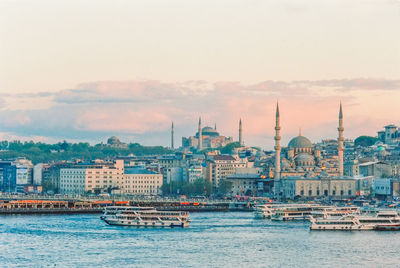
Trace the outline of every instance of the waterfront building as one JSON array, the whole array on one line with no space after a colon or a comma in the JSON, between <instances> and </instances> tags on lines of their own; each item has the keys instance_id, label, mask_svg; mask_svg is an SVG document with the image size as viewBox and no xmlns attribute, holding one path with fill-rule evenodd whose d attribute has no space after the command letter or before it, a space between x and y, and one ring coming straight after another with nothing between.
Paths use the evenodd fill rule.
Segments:
<instances>
[{"instance_id":1,"label":"waterfront building","mask_svg":"<svg viewBox=\"0 0 400 268\"><path fill-rule=\"evenodd\" d=\"M248 167L248 163L247 158L235 158L230 155L213 155L208 159L206 163L205 178L210 181L215 189L218 188L219 183L221 179L225 179L226 177L231 175L235 173L236 169Z\"/></svg>"},{"instance_id":2,"label":"waterfront building","mask_svg":"<svg viewBox=\"0 0 400 268\"><path fill-rule=\"evenodd\" d=\"M231 184L231 188L228 192L228 195L235 196L235 195L256 196L260 196L264 194L264 182L266 177L261 173L263 172L262 168L237 168L235 173L225 178L226 181Z\"/></svg>"},{"instance_id":3,"label":"waterfront building","mask_svg":"<svg viewBox=\"0 0 400 268\"><path fill-rule=\"evenodd\" d=\"M163 184L163 175L150 170L145 169L141 168L126 168L122 177L119 183L119 188L123 194L148 195L161 195L161 188Z\"/></svg>"},{"instance_id":4,"label":"waterfront building","mask_svg":"<svg viewBox=\"0 0 400 268\"><path fill-rule=\"evenodd\" d=\"M34 165L33 170L33 185L42 185L42 181L43 169L44 164L43 163L39 163L39 164Z\"/></svg>"},{"instance_id":5,"label":"waterfront building","mask_svg":"<svg viewBox=\"0 0 400 268\"><path fill-rule=\"evenodd\" d=\"M197 149L197 151L208 148L216 148L225 146L230 143L233 142L233 138L220 135L215 126L214 128L208 126L202 127L201 118L199 118L198 130L197 133L193 136L186 137L182 137L182 147L185 149L192 150Z\"/></svg>"},{"instance_id":6,"label":"waterfront building","mask_svg":"<svg viewBox=\"0 0 400 268\"><path fill-rule=\"evenodd\" d=\"M279 197L285 199L306 198L311 199L324 197L326 198L339 199L355 197L356 195L356 181L354 178L342 177L330 177L325 174L320 175L315 177L303 177L295 176L287 177L281 181L280 189L280 193Z\"/></svg>"},{"instance_id":7,"label":"waterfront building","mask_svg":"<svg viewBox=\"0 0 400 268\"><path fill-rule=\"evenodd\" d=\"M56 194L60 193L60 170L61 168L65 168L73 166L73 162L55 162L57 163L52 163L43 165L42 172L42 182L41 184L43 188L43 192L45 193L49 193Z\"/></svg>"},{"instance_id":8,"label":"waterfront building","mask_svg":"<svg viewBox=\"0 0 400 268\"><path fill-rule=\"evenodd\" d=\"M124 172L124 160L116 160L111 163L100 162L88 163L78 163L70 167L60 169L60 193L65 194L76 194L95 193L108 192L118 187Z\"/></svg>"},{"instance_id":9,"label":"waterfront building","mask_svg":"<svg viewBox=\"0 0 400 268\"><path fill-rule=\"evenodd\" d=\"M33 181L33 165L31 161L24 158L17 158L16 160L12 161L10 165L5 165L3 168L3 185L2 190L5 192L13 192L24 193L25 186L32 185Z\"/></svg>"}]
</instances>

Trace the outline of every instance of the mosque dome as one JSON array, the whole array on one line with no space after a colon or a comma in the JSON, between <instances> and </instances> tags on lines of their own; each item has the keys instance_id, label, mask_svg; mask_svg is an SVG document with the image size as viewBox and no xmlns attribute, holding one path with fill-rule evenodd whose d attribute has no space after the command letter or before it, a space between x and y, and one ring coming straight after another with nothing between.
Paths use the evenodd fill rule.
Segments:
<instances>
[{"instance_id":1,"label":"mosque dome","mask_svg":"<svg viewBox=\"0 0 400 268\"><path fill-rule=\"evenodd\" d=\"M303 136L298 136L294 138L289 142L288 147L293 148L312 148L313 146L310 140L307 138Z\"/></svg>"},{"instance_id":2,"label":"mosque dome","mask_svg":"<svg viewBox=\"0 0 400 268\"><path fill-rule=\"evenodd\" d=\"M204 136L208 136L215 137L220 135L218 131L213 128L207 126L202 128L202 135ZM196 137L198 137L198 133L196 133Z\"/></svg>"},{"instance_id":3,"label":"mosque dome","mask_svg":"<svg viewBox=\"0 0 400 268\"><path fill-rule=\"evenodd\" d=\"M119 144L122 142L115 136L113 136L109 138L108 137L107 144L112 145Z\"/></svg>"}]
</instances>

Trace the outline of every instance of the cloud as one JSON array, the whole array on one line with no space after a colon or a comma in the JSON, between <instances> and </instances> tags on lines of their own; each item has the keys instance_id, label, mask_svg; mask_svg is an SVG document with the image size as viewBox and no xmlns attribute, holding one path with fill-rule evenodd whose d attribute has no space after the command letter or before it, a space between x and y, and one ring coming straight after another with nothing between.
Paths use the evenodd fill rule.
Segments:
<instances>
[{"instance_id":1,"label":"cloud","mask_svg":"<svg viewBox=\"0 0 400 268\"><path fill-rule=\"evenodd\" d=\"M79 84L73 89L68 89L55 92L44 92L2 96L4 105L0 113L0 123L2 132L9 136L28 137L45 137L51 140L83 140L91 142L105 141L108 136L117 135L127 142L135 141L146 144L157 144L168 145L170 139L168 131L172 120L175 124L176 144L182 136L193 135L197 127L197 120L200 115L205 125L212 125L216 123L221 134L237 138L237 125L240 117L243 121L245 141L249 144L271 149L272 143L275 102L280 100L283 143L288 142L301 126L303 134L315 141L328 137L336 137L338 105L340 100L344 103L346 136L353 137L362 134L374 135L379 128L387 122L396 122L396 115L400 112L395 101L400 97L400 80L394 80L357 78L349 79L306 81L266 81L255 84L246 85L239 82L227 81L212 83L200 80L171 83L153 80L131 81L102 81Z\"/></svg>"}]
</instances>

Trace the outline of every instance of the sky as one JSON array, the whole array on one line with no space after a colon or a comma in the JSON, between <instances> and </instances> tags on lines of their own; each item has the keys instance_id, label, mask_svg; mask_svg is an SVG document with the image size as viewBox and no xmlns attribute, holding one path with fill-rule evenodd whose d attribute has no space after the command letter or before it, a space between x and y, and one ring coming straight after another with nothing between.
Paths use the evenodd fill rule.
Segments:
<instances>
[{"instance_id":1,"label":"sky","mask_svg":"<svg viewBox=\"0 0 400 268\"><path fill-rule=\"evenodd\" d=\"M271 149L273 145L275 104L279 100L281 116L282 141L284 145L302 129L302 134L316 143L324 138L337 138L338 111L340 100L343 104L345 137L354 138L360 135L373 135L385 125L392 123L400 125L400 0L394 0L190 0L110 0L1 0L0 5L0 139L18 139L50 142L69 141L105 142L109 136L116 135L126 142L137 142L147 145L169 145L171 121L175 126L175 144L181 144L181 137L196 133L198 117L202 117L203 124L213 126L216 122L219 133L237 139L239 118L243 121L244 142L248 145Z\"/></svg>"}]
</instances>

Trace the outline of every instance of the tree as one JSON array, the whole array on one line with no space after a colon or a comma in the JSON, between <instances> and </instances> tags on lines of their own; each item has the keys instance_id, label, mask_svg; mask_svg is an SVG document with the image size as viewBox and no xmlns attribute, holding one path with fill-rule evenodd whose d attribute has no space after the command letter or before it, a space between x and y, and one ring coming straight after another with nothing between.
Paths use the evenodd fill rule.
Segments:
<instances>
[{"instance_id":1,"label":"tree","mask_svg":"<svg viewBox=\"0 0 400 268\"><path fill-rule=\"evenodd\" d=\"M376 137L368 136L359 136L359 137L355 139L354 144L357 148L357 146L366 147L370 146L375 144L378 140Z\"/></svg>"},{"instance_id":2,"label":"tree","mask_svg":"<svg viewBox=\"0 0 400 268\"><path fill-rule=\"evenodd\" d=\"M229 181L225 179L223 179L219 181L218 189L218 193L223 194L221 195L225 195L227 194L231 191L232 187L232 182Z\"/></svg>"}]
</instances>

